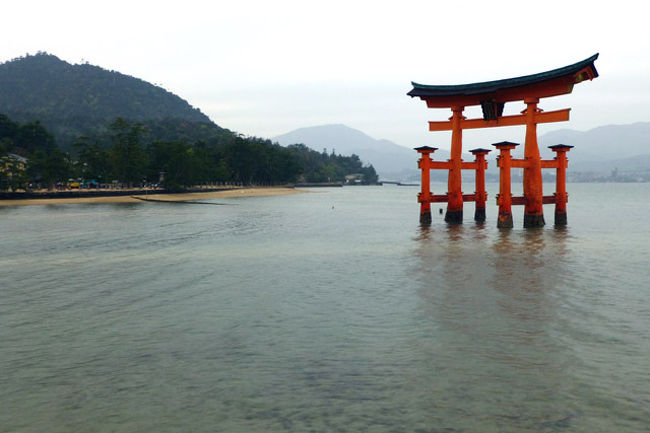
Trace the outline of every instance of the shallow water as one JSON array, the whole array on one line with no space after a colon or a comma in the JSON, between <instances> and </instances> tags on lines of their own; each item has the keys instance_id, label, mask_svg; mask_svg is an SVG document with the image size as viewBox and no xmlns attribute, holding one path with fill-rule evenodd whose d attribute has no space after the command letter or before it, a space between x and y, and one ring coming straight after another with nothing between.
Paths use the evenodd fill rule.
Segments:
<instances>
[{"instance_id":1,"label":"shallow water","mask_svg":"<svg viewBox=\"0 0 650 433\"><path fill-rule=\"evenodd\" d=\"M312 194L214 200L227 206L156 204L33 206L0 208L0 318L0 432L164 432L339 431L362 432L641 432L650 426L650 274L648 270L650 194L647 184L569 184L569 226L562 230L552 228L553 206L545 206L547 228L523 230L521 209L514 210L515 230L497 231L492 184L486 225L471 222L473 207L468 205L463 226L447 226L436 212L430 229L418 225L417 188L388 186L314 190Z\"/></svg>"}]
</instances>

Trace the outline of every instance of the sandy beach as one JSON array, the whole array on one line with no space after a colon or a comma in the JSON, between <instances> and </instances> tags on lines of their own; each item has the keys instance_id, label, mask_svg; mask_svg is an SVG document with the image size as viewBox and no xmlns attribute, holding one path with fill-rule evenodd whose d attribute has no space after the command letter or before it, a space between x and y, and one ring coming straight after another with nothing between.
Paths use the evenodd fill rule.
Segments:
<instances>
[{"instance_id":1,"label":"sandy beach","mask_svg":"<svg viewBox=\"0 0 650 433\"><path fill-rule=\"evenodd\" d=\"M236 188L227 190L204 192L181 193L175 194L154 194L126 196L87 197L73 198L53 198L9 200L0 200L0 206L39 205L66 204L119 203L147 203L142 199L147 199L158 202L168 201L173 202L202 200L207 199L241 197L267 196L303 193L307 191L292 188L278 187L257 187L255 188Z\"/></svg>"}]
</instances>

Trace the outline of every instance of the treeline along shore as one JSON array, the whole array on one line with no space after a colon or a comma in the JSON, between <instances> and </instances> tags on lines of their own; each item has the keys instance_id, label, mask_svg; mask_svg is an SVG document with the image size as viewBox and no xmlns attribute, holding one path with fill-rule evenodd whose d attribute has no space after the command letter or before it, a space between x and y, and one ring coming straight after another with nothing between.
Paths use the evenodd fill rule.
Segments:
<instances>
[{"instance_id":1,"label":"treeline along shore","mask_svg":"<svg viewBox=\"0 0 650 433\"><path fill-rule=\"evenodd\" d=\"M145 124L117 118L108 125L105 133L94 137L81 136L73 143L71 151L67 152L58 147L52 134L38 121L22 123L15 122L0 113L0 198L72 197L124 195L145 193L151 188L168 192L191 191L198 185L212 185L219 189L223 185L252 186L273 186L303 183L362 181L368 183L377 183L377 174L372 166L364 166L356 155L346 156L314 151L301 144L284 147L265 139L222 133L209 139L177 139L183 134L177 128L193 128L199 126L171 121L167 124L158 122L158 127L152 131Z\"/></svg>"}]
</instances>

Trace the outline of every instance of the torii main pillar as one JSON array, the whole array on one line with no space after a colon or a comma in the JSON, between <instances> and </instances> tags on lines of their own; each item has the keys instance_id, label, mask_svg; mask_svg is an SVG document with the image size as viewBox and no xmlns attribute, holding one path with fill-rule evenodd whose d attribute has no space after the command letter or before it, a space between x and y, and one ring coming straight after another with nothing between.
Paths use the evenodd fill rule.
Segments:
<instances>
[{"instance_id":1,"label":"torii main pillar","mask_svg":"<svg viewBox=\"0 0 650 433\"><path fill-rule=\"evenodd\" d=\"M543 213L544 198L542 188L542 163L537 141L537 124L569 120L569 109L547 112L543 112L537 107L541 98L571 93L575 84L598 77L594 64L597 55L571 65L542 73L508 79L461 85L424 85L412 82L413 88L407 95L423 99L429 108L451 108L452 116L449 121L429 122L429 131L441 131L446 130L452 132L451 157L448 163L448 191L446 196L447 206L446 221L450 223L462 223L463 215L463 200L461 171L465 164L462 159L462 130L467 129L522 125L526 126L524 153L524 160L518 161L512 167L520 167L524 169L524 221L524 227L542 227L545 223ZM523 101L527 107L519 115L503 116L505 102ZM465 107L480 105L484 117L476 119L467 119L461 116Z\"/></svg>"},{"instance_id":2,"label":"torii main pillar","mask_svg":"<svg viewBox=\"0 0 650 433\"><path fill-rule=\"evenodd\" d=\"M462 114L464 106L452 106L451 128L452 132L451 145L451 154L448 181L448 201L447 210L445 216L445 221L452 223L462 223L463 215L462 172L461 174L462 158L462 129L461 122L464 118Z\"/></svg>"},{"instance_id":3,"label":"torii main pillar","mask_svg":"<svg viewBox=\"0 0 650 433\"><path fill-rule=\"evenodd\" d=\"M542 111L537 108L538 98L527 98L523 100L527 107L524 111L526 122L526 128L524 152L524 159L528 161L527 167L524 167L523 180L524 197L526 198L524 213L524 227L541 227L545 225L543 213L543 197L542 182L541 159L537 139L537 128L536 115Z\"/></svg>"}]
</instances>

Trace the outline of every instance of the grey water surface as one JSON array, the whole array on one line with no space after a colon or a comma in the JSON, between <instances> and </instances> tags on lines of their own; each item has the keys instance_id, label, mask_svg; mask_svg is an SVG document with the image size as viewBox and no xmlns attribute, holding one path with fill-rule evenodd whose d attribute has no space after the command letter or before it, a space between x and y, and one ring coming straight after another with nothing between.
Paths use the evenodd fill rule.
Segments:
<instances>
[{"instance_id":1,"label":"grey water surface","mask_svg":"<svg viewBox=\"0 0 650 433\"><path fill-rule=\"evenodd\" d=\"M224 206L153 203L0 207L0 432L637 432L650 431L650 189L649 184L569 184L569 227L553 229L553 206L545 206L547 227L524 231L522 209L514 209L515 229L496 229L495 185L489 185L488 221L482 226L472 222L473 205L467 204L463 226L447 226L435 205L432 226L419 227L416 188L395 186L316 189L307 194L214 200Z\"/></svg>"}]
</instances>

